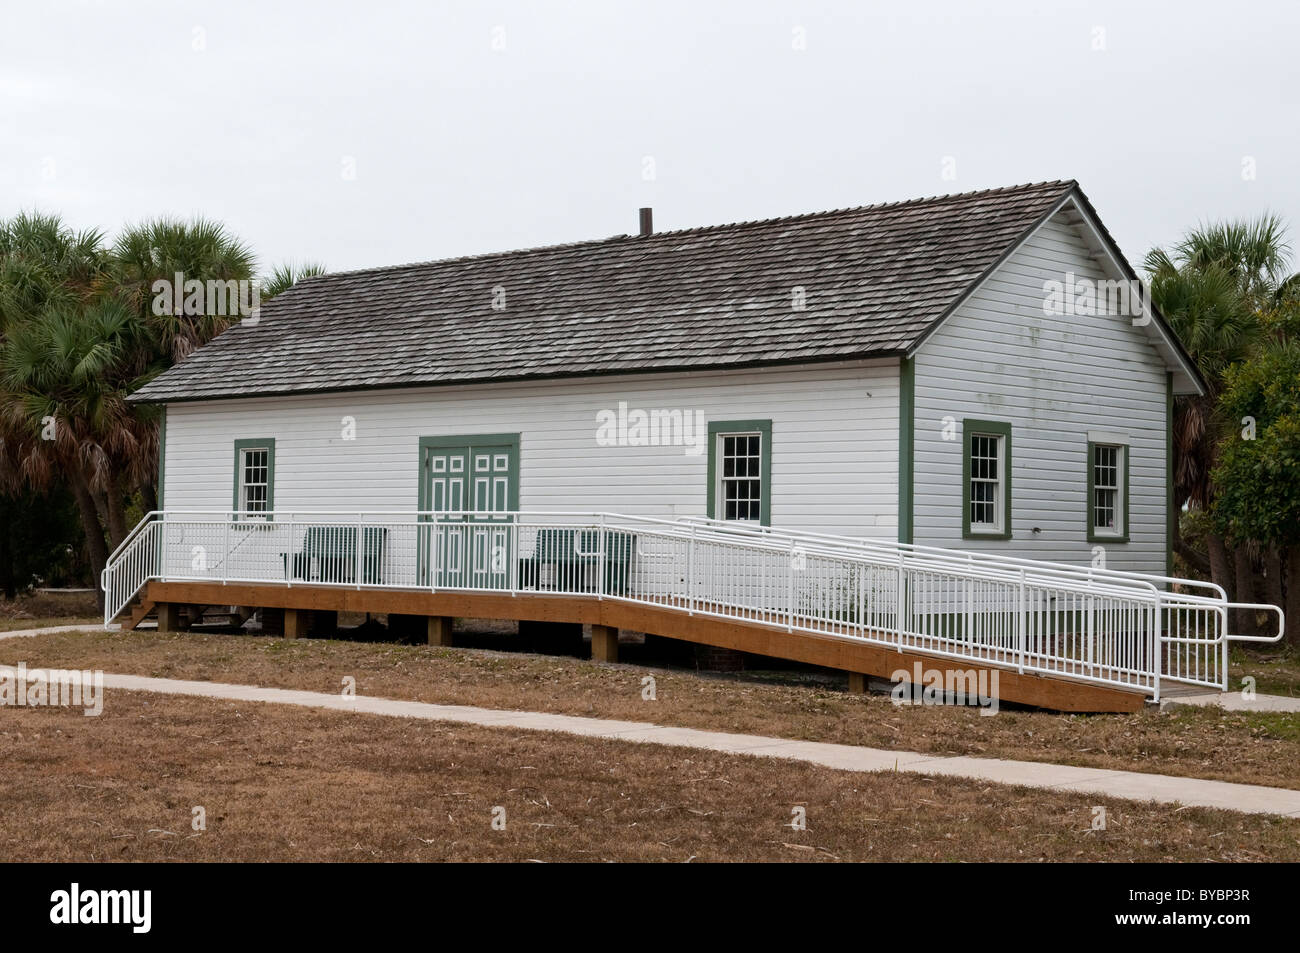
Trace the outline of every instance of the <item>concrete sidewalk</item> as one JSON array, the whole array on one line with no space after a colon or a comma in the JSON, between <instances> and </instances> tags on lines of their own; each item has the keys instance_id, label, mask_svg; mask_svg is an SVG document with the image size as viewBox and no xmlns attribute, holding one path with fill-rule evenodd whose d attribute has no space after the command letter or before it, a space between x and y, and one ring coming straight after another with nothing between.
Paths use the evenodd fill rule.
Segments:
<instances>
[{"instance_id":1,"label":"concrete sidewalk","mask_svg":"<svg viewBox=\"0 0 1300 953\"><path fill-rule=\"evenodd\" d=\"M1023 761L946 756L785 739L556 714L511 711L240 685L105 673L105 688L242 701L292 705L382 716L414 718L534 731L551 731L586 737L654 744L743 755L781 758L853 772L899 771L1079 793L1102 798L1118 798L1300 818L1300 791L1217 781ZM14 676L16 669L0 665L0 675Z\"/></svg>"},{"instance_id":2,"label":"concrete sidewalk","mask_svg":"<svg viewBox=\"0 0 1300 953\"><path fill-rule=\"evenodd\" d=\"M1229 711L1242 712L1260 712L1291 713L1300 712L1300 698L1272 695L1257 694L1253 699L1246 700L1240 692L1209 692L1205 693L1181 694L1161 699L1161 709L1182 706L1195 706L1202 707L1217 706Z\"/></svg>"},{"instance_id":3,"label":"concrete sidewalk","mask_svg":"<svg viewBox=\"0 0 1300 953\"><path fill-rule=\"evenodd\" d=\"M0 631L0 639L38 636L43 634L76 631L92 631L101 627L92 623L91 625L72 625L56 626L34 629L7 631Z\"/></svg>"}]
</instances>

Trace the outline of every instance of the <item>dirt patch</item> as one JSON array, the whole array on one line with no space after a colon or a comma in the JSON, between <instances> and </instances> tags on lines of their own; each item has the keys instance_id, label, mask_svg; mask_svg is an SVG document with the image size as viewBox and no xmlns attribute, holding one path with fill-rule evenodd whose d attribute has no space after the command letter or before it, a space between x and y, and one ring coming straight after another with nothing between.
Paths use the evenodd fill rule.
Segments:
<instances>
[{"instance_id":1,"label":"dirt patch","mask_svg":"<svg viewBox=\"0 0 1300 953\"><path fill-rule=\"evenodd\" d=\"M1300 822L1198 809L1175 811L1159 806L908 775L851 773L779 761L567 736L117 691L98 719L61 709L0 709L0 751L8 768L0 796L0 856L19 861L603 861L1051 860L1184 861L1300 860ZM1106 830L1092 830L1093 807L1108 807ZM194 807L205 809L206 831L193 830ZM806 816L806 831L791 826L798 812Z\"/></svg>"},{"instance_id":2,"label":"dirt patch","mask_svg":"<svg viewBox=\"0 0 1300 953\"><path fill-rule=\"evenodd\" d=\"M0 632L69 624L98 625L102 623L102 613L98 608L94 592L73 592L51 591L25 594L12 601L0 599Z\"/></svg>"},{"instance_id":3,"label":"dirt patch","mask_svg":"<svg viewBox=\"0 0 1300 953\"><path fill-rule=\"evenodd\" d=\"M740 676L720 676L631 665L608 665L572 658L491 651L248 636L96 632L52 634L0 643L0 662L58 667L335 692L350 678L362 694L399 699L581 715L904 750L1018 759L1219 779L1300 789L1300 715L1228 713L1214 708L1183 708L1126 715L1081 716L1006 709L989 718L968 707L897 707L885 696L856 696L817 681L788 685ZM653 678L654 700L647 700L647 677Z\"/></svg>"},{"instance_id":4,"label":"dirt patch","mask_svg":"<svg viewBox=\"0 0 1300 953\"><path fill-rule=\"evenodd\" d=\"M1236 691L1242 688L1244 678L1248 676L1255 678L1255 688L1258 693L1279 695L1289 697L1300 697L1300 654L1290 645L1264 646L1254 650L1238 650L1233 653L1229 668L1229 686Z\"/></svg>"}]
</instances>

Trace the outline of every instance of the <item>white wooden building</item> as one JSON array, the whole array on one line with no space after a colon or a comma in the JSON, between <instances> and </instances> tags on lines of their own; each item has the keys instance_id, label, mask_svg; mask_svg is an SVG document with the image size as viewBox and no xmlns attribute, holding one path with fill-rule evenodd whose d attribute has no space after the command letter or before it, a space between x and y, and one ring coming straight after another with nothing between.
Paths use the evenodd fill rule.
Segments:
<instances>
[{"instance_id":1,"label":"white wooden building","mask_svg":"<svg viewBox=\"0 0 1300 953\"><path fill-rule=\"evenodd\" d=\"M406 634L425 620L429 642L450 644L454 616L590 626L593 655L615 660L621 629L846 670L855 689L904 665L959 664L1001 678L1002 698L1073 711L1134 711L1167 680L1223 689L1228 679L1229 605L1217 586L1169 577L1170 426L1173 397L1203 392L1203 382L1074 182L1055 182L764 221L635 236L316 277L300 283L138 391L132 399L165 405L159 513L149 514L111 557L103 575L106 623L136 627L154 610L164 630L181 626L182 607L228 606L282 612L285 635L332 631L340 611L377 613Z\"/></svg>"},{"instance_id":2,"label":"white wooden building","mask_svg":"<svg viewBox=\"0 0 1300 953\"><path fill-rule=\"evenodd\" d=\"M428 509L597 510L670 519L699 516L1087 564L1101 545L1109 567L1164 574L1168 560L1170 406L1174 395L1200 392L1200 377L1162 319L1140 303L1119 314L1114 301L1088 307L1088 282L1127 282L1135 278L1076 183L1055 182L766 221L652 234L307 279L145 387L134 398L166 405L161 495L167 510L415 512Z\"/></svg>"}]
</instances>

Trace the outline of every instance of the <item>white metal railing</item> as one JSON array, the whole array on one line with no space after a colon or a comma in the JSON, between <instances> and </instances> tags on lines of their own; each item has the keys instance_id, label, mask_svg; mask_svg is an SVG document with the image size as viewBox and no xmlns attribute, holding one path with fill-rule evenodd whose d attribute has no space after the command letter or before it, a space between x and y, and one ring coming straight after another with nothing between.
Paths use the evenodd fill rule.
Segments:
<instances>
[{"instance_id":1,"label":"white metal railing","mask_svg":"<svg viewBox=\"0 0 1300 953\"><path fill-rule=\"evenodd\" d=\"M791 541L797 546L830 545L871 552L905 553L914 558L930 557L945 561L1020 569L1036 580L1055 575L1091 587L1095 582L1120 587L1155 587L1159 594L1161 651L1156 659L1156 698L1160 676L1177 681L1226 689L1229 642L1278 642L1283 636L1285 621L1281 609L1269 604L1228 602L1223 588L1211 582L1163 575L1050 562L1003 555L762 526L689 515L677 521L726 536L762 537ZM1242 636L1228 632L1228 612L1235 609L1276 613L1279 631L1274 636ZM1050 617L1039 614L1038 622L1050 621ZM1084 636L1091 622L1084 620Z\"/></svg>"},{"instance_id":2,"label":"white metal railing","mask_svg":"<svg viewBox=\"0 0 1300 953\"><path fill-rule=\"evenodd\" d=\"M121 614L149 580L163 580L395 589L536 592L606 598L676 609L688 614L764 622L794 632L812 632L1011 668L1139 689L1158 697L1162 679L1226 689L1229 608L1277 612L1278 636L1255 641L1277 641L1283 630L1282 612L1274 606L1234 606L1215 585L1167 577L700 519L668 520L617 514L564 512L452 513L167 511L150 513L113 554L103 574L106 625Z\"/></svg>"},{"instance_id":3,"label":"white metal railing","mask_svg":"<svg viewBox=\"0 0 1300 953\"><path fill-rule=\"evenodd\" d=\"M1085 580L1109 578L1119 581L1138 580L1160 584L1176 584L1184 588L1203 589L1225 600L1227 595L1222 588L1212 582L1090 566L1082 567L1076 565L969 550L958 550L884 540L769 527L749 522L727 521L695 516L677 517L678 522L688 525L698 525L723 534L757 535L797 541L803 544L817 544L854 547L873 551L902 552L982 563L1041 570L1054 569Z\"/></svg>"}]
</instances>

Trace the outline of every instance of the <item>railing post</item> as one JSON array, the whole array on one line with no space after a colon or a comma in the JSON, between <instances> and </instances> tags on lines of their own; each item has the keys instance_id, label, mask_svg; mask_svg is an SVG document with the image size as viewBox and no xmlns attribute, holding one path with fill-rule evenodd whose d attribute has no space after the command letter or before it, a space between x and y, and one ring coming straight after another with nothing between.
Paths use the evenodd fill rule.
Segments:
<instances>
[{"instance_id":1,"label":"railing post","mask_svg":"<svg viewBox=\"0 0 1300 953\"><path fill-rule=\"evenodd\" d=\"M1023 567L1020 571L1019 592L1019 604L1017 642L1018 646L1018 670L1020 674L1024 674L1024 662L1027 622L1026 613L1027 609L1026 602L1026 573Z\"/></svg>"},{"instance_id":2,"label":"railing post","mask_svg":"<svg viewBox=\"0 0 1300 953\"><path fill-rule=\"evenodd\" d=\"M431 548L429 585L432 593L437 591L437 582L439 548L438 531L438 512L433 512L431 521L430 544Z\"/></svg>"},{"instance_id":3,"label":"railing post","mask_svg":"<svg viewBox=\"0 0 1300 953\"><path fill-rule=\"evenodd\" d=\"M1158 704L1160 700L1161 676L1163 665L1163 621L1161 601L1161 595L1157 593L1155 608L1155 620L1153 628L1153 659L1152 663L1153 685L1153 701Z\"/></svg>"},{"instance_id":4,"label":"railing post","mask_svg":"<svg viewBox=\"0 0 1300 953\"><path fill-rule=\"evenodd\" d=\"M796 542L792 537L790 545L790 551L788 559L787 586L787 597L786 618L788 631L793 631L794 601L794 584L796 549Z\"/></svg>"},{"instance_id":5,"label":"railing post","mask_svg":"<svg viewBox=\"0 0 1300 953\"><path fill-rule=\"evenodd\" d=\"M507 532L508 545L505 558L510 559L510 566L506 567L506 572L510 573L510 595L519 595L519 514L512 514L510 518L510 528Z\"/></svg>"},{"instance_id":6,"label":"railing post","mask_svg":"<svg viewBox=\"0 0 1300 953\"><path fill-rule=\"evenodd\" d=\"M905 594L906 590L905 581L904 557L901 550L898 555L897 587L896 598L896 633L898 649L900 653L902 649L906 618L905 603Z\"/></svg>"},{"instance_id":7,"label":"railing post","mask_svg":"<svg viewBox=\"0 0 1300 953\"><path fill-rule=\"evenodd\" d=\"M1085 664L1089 673L1092 674L1094 667L1096 632L1096 597L1090 593L1087 598L1088 605L1085 638Z\"/></svg>"},{"instance_id":8,"label":"railing post","mask_svg":"<svg viewBox=\"0 0 1300 953\"><path fill-rule=\"evenodd\" d=\"M1226 605L1220 609L1220 635L1223 647L1222 652L1220 686L1222 692L1227 692L1228 688L1229 650L1228 615Z\"/></svg>"},{"instance_id":9,"label":"railing post","mask_svg":"<svg viewBox=\"0 0 1300 953\"><path fill-rule=\"evenodd\" d=\"M230 519L227 519L224 524L222 567L223 565L222 580L223 586L227 585L229 571L230 551ZM292 557L291 555L286 555L286 566Z\"/></svg>"},{"instance_id":10,"label":"railing post","mask_svg":"<svg viewBox=\"0 0 1300 953\"><path fill-rule=\"evenodd\" d=\"M691 537L688 544L688 565L687 569L688 615L694 615L695 607L695 573L696 551L696 527L692 523L691 532Z\"/></svg>"},{"instance_id":11,"label":"railing post","mask_svg":"<svg viewBox=\"0 0 1300 953\"><path fill-rule=\"evenodd\" d=\"M598 601L603 599L605 592L606 562L605 515L602 511L599 518L599 529L597 578L597 589Z\"/></svg>"},{"instance_id":12,"label":"railing post","mask_svg":"<svg viewBox=\"0 0 1300 953\"><path fill-rule=\"evenodd\" d=\"M162 581L166 581L166 554L167 532L167 522L164 520L161 533L159 534L160 538L157 543L156 554L157 560L156 564L158 577Z\"/></svg>"},{"instance_id":13,"label":"railing post","mask_svg":"<svg viewBox=\"0 0 1300 953\"><path fill-rule=\"evenodd\" d=\"M356 564L355 571L355 584L357 589L361 589L363 576L362 570L363 566L364 541L363 537L364 525L364 514L359 514L357 522L356 548L355 559Z\"/></svg>"},{"instance_id":14,"label":"railing post","mask_svg":"<svg viewBox=\"0 0 1300 953\"><path fill-rule=\"evenodd\" d=\"M975 643L974 632L973 591L973 580L967 578L962 588L965 607L965 625L964 640L968 646L968 654L973 656Z\"/></svg>"},{"instance_id":15,"label":"railing post","mask_svg":"<svg viewBox=\"0 0 1300 953\"><path fill-rule=\"evenodd\" d=\"M858 562L858 615L859 633L861 637L865 637L866 631L865 617L866 607L866 590L868 574L868 569L865 562Z\"/></svg>"},{"instance_id":16,"label":"railing post","mask_svg":"<svg viewBox=\"0 0 1300 953\"><path fill-rule=\"evenodd\" d=\"M292 587L296 559L293 551L296 547L296 523L291 516L288 526L289 530L284 563L285 578L287 587ZM307 568L306 576L310 579L310 569L309 558L304 551L303 561Z\"/></svg>"}]
</instances>

